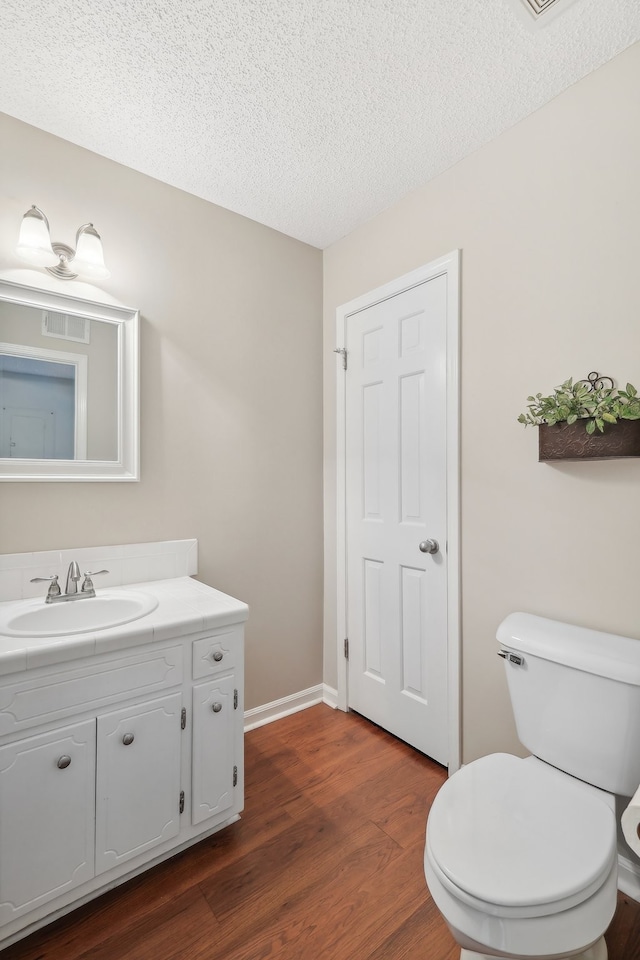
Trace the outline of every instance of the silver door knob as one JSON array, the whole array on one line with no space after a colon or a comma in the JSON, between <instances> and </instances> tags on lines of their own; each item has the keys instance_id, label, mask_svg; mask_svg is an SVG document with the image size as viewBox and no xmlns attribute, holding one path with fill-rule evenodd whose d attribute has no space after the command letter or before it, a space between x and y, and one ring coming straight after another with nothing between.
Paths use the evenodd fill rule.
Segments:
<instances>
[{"instance_id":1,"label":"silver door knob","mask_svg":"<svg viewBox=\"0 0 640 960\"><path fill-rule=\"evenodd\" d=\"M437 540L433 539L428 539L423 541L419 545L419 550L424 553L435 554L439 552L439 545Z\"/></svg>"},{"instance_id":2,"label":"silver door knob","mask_svg":"<svg viewBox=\"0 0 640 960\"><path fill-rule=\"evenodd\" d=\"M222 704L219 702L214 702L212 708L213 712L217 713L221 711L222 709Z\"/></svg>"},{"instance_id":3,"label":"silver door knob","mask_svg":"<svg viewBox=\"0 0 640 960\"><path fill-rule=\"evenodd\" d=\"M127 746L133 743L135 738L134 739L134 734L130 733L125 733L122 739L122 743L126 746Z\"/></svg>"},{"instance_id":4,"label":"silver door knob","mask_svg":"<svg viewBox=\"0 0 640 960\"><path fill-rule=\"evenodd\" d=\"M71 757L67 755L63 755L58 759L57 764L58 769L64 769L68 767L71 763Z\"/></svg>"},{"instance_id":5,"label":"silver door knob","mask_svg":"<svg viewBox=\"0 0 640 960\"><path fill-rule=\"evenodd\" d=\"M220 662L223 658L223 652L221 651L215 651L212 656L213 656L213 660L216 662Z\"/></svg>"}]
</instances>

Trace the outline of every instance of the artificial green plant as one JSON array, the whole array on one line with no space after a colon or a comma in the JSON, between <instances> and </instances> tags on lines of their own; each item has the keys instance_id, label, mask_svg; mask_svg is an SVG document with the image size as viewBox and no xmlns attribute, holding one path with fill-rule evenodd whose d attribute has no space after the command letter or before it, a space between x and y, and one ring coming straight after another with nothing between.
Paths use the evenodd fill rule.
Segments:
<instances>
[{"instance_id":1,"label":"artificial green plant","mask_svg":"<svg viewBox=\"0 0 640 960\"><path fill-rule=\"evenodd\" d=\"M567 380L555 389L551 395L545 397L540 393L528 397L527 412L519 415L518 422L527 425L555 424L562 422L572 423L584 419L587 434L593 434L596 429L603 433L606 424L614 424L621 420L640 420L640 400L637 389L628 382L624 390L618 390L608 378L598 378L594 380L590 379L573 382L573 377ZM611 383L611 387L606 386L606 380Z\"/></svg>"}]
</instances>

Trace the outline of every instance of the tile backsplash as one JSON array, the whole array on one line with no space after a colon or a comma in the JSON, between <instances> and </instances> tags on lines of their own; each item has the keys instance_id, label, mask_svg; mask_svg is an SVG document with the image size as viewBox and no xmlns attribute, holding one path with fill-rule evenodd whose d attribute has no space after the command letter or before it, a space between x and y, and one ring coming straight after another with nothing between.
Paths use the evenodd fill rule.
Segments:
<instances>
[{"instance_id":1,"label":"tile backsplash","mask_svg":"<svg viewBox=\"0 0 640 960\"><path fill-rule=\"evenodd\" d=\"M96 577L95 584L96 588L188 576L197 574L197 539L179 540L97 547L83 547L54 551L0 555L0 601L23 599L46 595L47 583L30 583L34 577L49 577L57 573L63 592L68 568L71 561L77 561L82 573L107 569L109 573Z\"/></svg>"}]
</instances>

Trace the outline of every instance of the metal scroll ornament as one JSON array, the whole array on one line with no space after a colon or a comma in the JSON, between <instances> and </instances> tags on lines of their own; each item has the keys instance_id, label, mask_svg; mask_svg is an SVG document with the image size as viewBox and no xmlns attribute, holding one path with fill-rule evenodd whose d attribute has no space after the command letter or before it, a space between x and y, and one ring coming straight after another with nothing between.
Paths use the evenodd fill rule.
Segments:
<instances>
[{"instance_id":1,"label":"metal scroll ornament","mask_svg":"<svg viewBox=\"0 0 640 960\"><path fill-rule=\"evenodd\" d=\"M614 390L614 382L612 378L605 376L600 376L596 370L589 373L587 378L576 382L576 386L583 383L590 392L601 389Z\"/></svg>"}]
</instances>

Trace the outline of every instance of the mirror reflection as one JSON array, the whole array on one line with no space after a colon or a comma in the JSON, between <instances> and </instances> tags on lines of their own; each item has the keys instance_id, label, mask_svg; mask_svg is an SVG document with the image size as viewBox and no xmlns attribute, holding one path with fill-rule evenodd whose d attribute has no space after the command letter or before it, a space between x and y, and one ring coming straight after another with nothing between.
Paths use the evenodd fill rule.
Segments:
<instances>
[{"instance_id":1,"label":"mirror reflection","mask_svg":"<svg viewBox=\"0 0 640 960\"><path fill-rule=\"evenodd\" d=\"M114 461L118 460L118 368L120 324L63 313L26 304L0 301L0 459Z\"/></svg>"}]
</instances>

